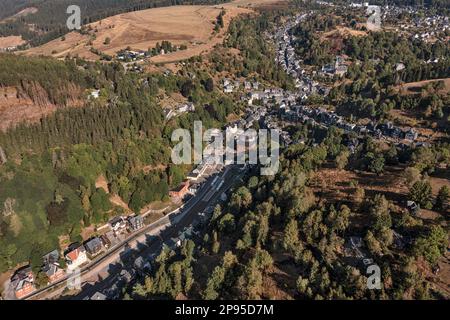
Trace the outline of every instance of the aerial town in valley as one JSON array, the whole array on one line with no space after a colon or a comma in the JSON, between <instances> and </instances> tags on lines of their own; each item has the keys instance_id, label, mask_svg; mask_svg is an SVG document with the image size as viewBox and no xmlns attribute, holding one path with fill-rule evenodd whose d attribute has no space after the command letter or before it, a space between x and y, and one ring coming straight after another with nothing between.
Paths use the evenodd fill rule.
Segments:
<instances>
[{"instance_id":1,"label":"aerial town in valley","mask_svg":"<svg viewBox=\"0 0 450 320\"><path fill-rule=\"evenodd\" d=\"M59 29L44 31L44 21L54 13L40 7L33 11L6 1L5 16L0 15L0 151L0 280L2 300L72 299L76 300L235 299L303 299L447 300L450 296L449 230L450 196L450 7L439 9L443 1L428 1L426 5L391 2L254 0L202 1L199 6L163 4L162 8L144 7L138 11L119 1L102 21L93 13L84 27L61 35ZM279 170L275 175L261 176L262 163L223 161L225 153L205 155L197 163L173 163L173 130L185 129L193 135L194 122L201 121L205 130L216 128L222 135L232 133L236 142L242 133L264 129L279 132ZM381 28L372 31L367 24L373 5L380 9ZM156 11L169 29L164 34L158 26L141 24ZM380 270L381 277L371 288L369 268ZM7 30L27 28L19 40ZM171 8L176 16L189 22L181 26L173 21ZM122 19L137 19L135 24L123 23ZM253 151L249 140L243 153ZM212 138L202 141L204 145L213 146ZM114 1L101 0L105 9Z\"/></svg>"}]
</instances>

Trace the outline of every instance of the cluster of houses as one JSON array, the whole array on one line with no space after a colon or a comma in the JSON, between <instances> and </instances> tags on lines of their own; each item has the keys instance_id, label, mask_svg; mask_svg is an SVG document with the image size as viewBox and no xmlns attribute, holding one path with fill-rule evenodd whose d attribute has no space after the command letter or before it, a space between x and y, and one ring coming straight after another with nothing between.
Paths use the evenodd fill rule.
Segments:
<instances>
[{"instance_id":1,"label":"cluster of houses","mask_svg":"<svg viewBox=\"0 0 450 320\"><path fill-rule=\"evenodd\" d=\"M333 64L329 64L322 67L320 74L325 76L334 77L332 76L342 77L347 73L348 69L348 67L345 62L345 58L342 56L336 56L335 63Z\"/></svg>"},{"instance_id":2,"label":"cluster of houses","mask_svg":"<svg viewBox=\"0 0 450 320\"><path fill-rule=\"evenodd\" d=\"M269 116L264 117L263 124L266 128L273 130L278 130L280 134L281 142L286 146L287 146L293 143L293 140L288 132L279 127L278 120L277 116L271 115L267 115Z\"/></svg>"},{"instance_id":3,"label":"cluster of houses","mask_svg":"<svg viewBox=\"0 0 450 320\"><path fill-rule=\"evenodd\" d=\"M300 61L296 57L294 45L295 41L295 37L290 32L292 28L293 28L303 20L307 18L309 14L303 14L301 15L297 15L293 18L288 21L276 31L273 37L269 35L269 38L274 38L273 39L278 47L276 55L276 62L280 64L284 68L288 74L292 75L295 78L298 74L304 72L301 70Z\"/></svg>"},{"instance_id":4,"label":"cluster of houses","mask_svg":"<svg viewBox=\"0 0 450 320\"><path fill-rule=\"evenodd\" d=\"M384 137L396 140L406 140L412 142L418 138L418 132L412 128L403 129L392 124L394 123L390 122L380 124L376 124L372 122L366 125L360 125L346 121L343 117L338 115L333 111L329 111L323 108L311 108L307 106L298 105L291 108L287 107L280 110L280 116L283 120L295 122L309 122L313 124L318 124L326 127L335 126L344 130L347 132L354 132L358 134L369 134L379 139Z\"/></svg>"},{"instance_id":5,"label":"cluster of houses","mask_svg":"<svg viewBox=\"0 0 450 320\"><path fill-rule=\"evenodd\" d=\"M224 156L222 155L210 155L203 158L202 162L195 167L187 176L186 180L185 180L178 186L174 190L169 191L169 195L173 201L178 202L184 199L188 194L195 195L197 191L200 187L205 177L207 177L211 174L217 171L221 166L216 160L216 156Z\"/></svg>"},{"instance_id":6,"label":"cluster of houses","mask_svg":"<svg viewBox=\"0 0 450 320\"><path fill-rule=\"evenodd\" d=\"M42 263L41 272L45 273L48 279L48 284L54 283L66 277L66 271L70 273L88 263L91 259L95 257L105 250L120 242L119 235L134 232L143 228L144 224L143 217L139 215L127 217L118 216L109 221L110 231L100 236L91 238L82 244L78 243L71 244L64 252L64 259L66 266L66 270L62 265L61 257L59 251L55 249L42 257ZM35 279L31 266L29 265L16 270L11 279L10 285L14 291L16 298L20 299L30 294L36 290Z\"/></svg>"},{"instance_id":7,"label":"cluster of houses","mask_svg":"<svg viewBox=\"0 0 450 320\"><path fill-rule=\"evenodd\" d=\"M193 238L194 235L199 235L199 232L194 230L194 225L189 225L191 226L186 227L181 231L179 233L177 237L170 238L169 247L174 248L181 247L184 241Z\"/></svg>"},{"instance_id":8,"label":"cluster of houses","mask_svg":"<svg viewBox=\"0 0 450 320\"><path fill-rule=\"evenodd\" d=\"M246 91L256 90L260 90L259 89L261 85L258 81L246 81L242 82L239 80L234 80L226 78L224 78L222 84L224 94L225 93L232 93L237 91L242 88Z\"/></svg>"},{"instance_id":9,"label":"cluster of houses","mask_svg":"<svg viewBox=\"0 0 450 320\"><path fill-rule=\"evenodd\" d=\"M164 109L165 117L166 120L168 120L176 116L178 116L184 113L191 112L195 112L195 105L191 102L187 102L189 103L184 103L171 108Z\"/></svg>"},{"instance_id":10,"label":"cluster of houses","mask_svg":"<svg viewBox=\"0 0 450 320\"><path fill-rule=\"evenodd\" d=\"M318 82L314 81L311 76L307 74L306 70L301 67L301 61L296 55L294 46L296 38L292 34L291 29L304 20L311 14L306 12L305 14L297 15L288 21L276 31L274 35L267 35L274 40L278 48L275 59L275 61L283 67L286 72L294 78L296 90L295 96L300 98L302 100L306 100L310 94L320 94L326 96L329 92L329 88L321 86ZM341 57L336 57L336 62L329 71L338 75L344 75L347 71L347 67L343 58Z\"/></svg>"},{"instance_id":11,"label":"cluster of houses","mask_svg":"<svg viewBox=\"0 0 450 320\"><path fill-rule=\"evenodd\" d=\"M419 39L424 41L437 40L448 41L446 37L446 32L450 31L449 17L438 12L428 12L424 7L420 8L422 12L419 15L419 8L409 6L394 6L386 6L382 8L382 21L388 21L393 23L397 26L396 30L408 35L413 39ZM397 23L398 17L405 14L411 16L412 18L408 20L404 20L400 23ZM425 9L425 14L422 13Z\"/></svg>"},{"instance_id":12,"label":"cluster of houses","mask_svg":"<svg viewBox=\"0 0 450 320\"><path fill-rule=\"evenodd\" d=\"M277 55L276 60L287 72L293 76L296 81L297 93L287 93L292 99L285 99L285 97L279 101L280 110L279 114L282 120L295 122L299 121L304 122L309 122L327 127L334 126L341 128L348 132L354 132L360 134L370 134L378 138L388 138L396 140L400 140L415 141L418 137L418 133L412 128L403 129L395 126L391 123L379 124L370 123L367 125L358 125L347 121L342 117L331 111L321 108L310 108L296 103L303 101L312 93L318 93L323 95L327 95L329 91L327 88L320 87L319 84L313 81L300 66L300 60L297 59L293 46L295 39L290 30L297 25L300 21L308 16L308 12L307 14L298 15L286 22L274 35L274 39L277 43L279 49ZM330 65L324 66L321 71L324 75L335 76L333 75L342 76L347 72L347 64L344 56L337 56L334 64ZM270 128L279 128L275 117L266 117L265 121L265 125ZM282 137L286 144L292 142L287 132L280 131L285 134ZM403 64L396 65L396 70L401 70L405 68ZM258 98L255 94L254 98Z\"/></svg>"},{"instance_id":13,"label":"cluster of houses","mask_svg":"<svg viewBox=\"0 0 450 320\"><path fill-rule=\"evenodd\" d=\"M139 50L140 51L126 50L127 49L117 52L117 54L116 59L120 61L127 62L131 62L144 61L142 60L149 56L149 54L147 51Z\"/></svg>"},{"instance_id":14,"label":"cluster of houses","mask_svg":"<svg viewBox=\"0 0 450 320\"><path fill-rule=\"evenodd\" d=\"M262 91L257 91L249 92L245 98L247 101L249 106L256 105L279 105L283 103L293 103L299 98L299 95L289 91L286 91L280 88L269 88Z\"/></svg>"},{"instance_id":15,"label":"cluster of houses","mask_svg":"<svg viewBox=\"0 0 450 320\"><path fill-rule=\"evenodd\" d=\"M189 193L190 189L190 180L184 180L179 186L174 189L170 191L169 190L169 195L173 201L179 201L181 200Z\"/></svg>"},{"instance_id":16,"label":"cluster of houses","mask_svg":"<svg viewBox=\"0 0 450 320\"><path fill-rule=\"evenodd\" d=\"M6 47L0 47L0 52L12 52L17 50L17 46L10 46Z\"/></svg>"},{"instance_id":17,"label":"cluster of houses","mask_svg":"<svg viewBox=\"0 0 450 320\"><path fill-rule=\"evenodd\" d=\"M224 78L223 81L222 86L223 84L223 92L226 93L232 93L240 89L241 85L241 82L238 80L233 80L226 78Z\"/></svg>"}]
</instances>

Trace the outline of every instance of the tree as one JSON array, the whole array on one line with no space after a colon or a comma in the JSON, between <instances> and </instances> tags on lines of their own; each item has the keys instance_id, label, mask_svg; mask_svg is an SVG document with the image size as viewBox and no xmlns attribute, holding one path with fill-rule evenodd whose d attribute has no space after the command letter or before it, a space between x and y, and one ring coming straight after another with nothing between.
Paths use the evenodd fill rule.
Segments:
<instances>
[{"instance_id":1,"label":"tree","mask_svg":"<svg viewBox=\"0 0 450 320\"><path fill-rule=\"evenodd\" d=\"M365 198L365 193L364 189L360 187L356 187L354 194L354 201L357 206L360 206L363 202Z\"/></svg>"},{"instance_id":2,"label":"tree","mask_svg":"<svg viewBox=\"0 0 450 320\"><path fill-rule=\"evenodd\" d=\"M337 156L335 161L336 163L336 167L341 170L345 168L348 163L348 159L350 154L348 150L343 150L345 151L341 151L338 156Z\"/></svg>"},{"instance_id":3,"label":"tree","mask_svg":"<svg viewBox=\"0 0 450 320\"><path fill-rule=\"evenodd\" d=\"M370 210L370 214L373 220L372 226L371 227L374 231L378 232L385 228L390 228L392 225L392 219L390 213L390 204L388 200L387 201L384 195L376 194L372 202L372 206Z\"/></svg>"},{"instance_id":4,"label":"tree","mask_svg":"<svg viewBox=\"0 0 450 320\"><path fill-rule=\"evenodd\" d=\"M210 221L213 222L217 220L222 214L221 207L219 204L217 204L214 209L213 214Z\"/></svg>"},{"instance_id":5,"label":"tree","mask_svg":"<svg viewBox=\"0 0 450 320\"><path fill-rule=\"evenodd\" d=\"M206 300L214 300L218 298L219 296L218 290L219 290L225 278L225 268L222 266L216 266L207 282L207 285L203 293L203 298Z\"/></svg>"},{"instance_id":6,"label":"tree","mask_svg":"<svg viewBox=\"0 0 450 320\"><path fill-rule=\"evenodd\" d=\"M110 37L106 37L104 41L104 45L108 45L112 42L111 41Z\"/></svg>"},{"instance_id":7,"label":"tree","mask_svg":"<svg viewBox=\"0 0 450 320\"><path fill-rule=\"evenodd\" d=\"M382 252L382 247L380 243L375 237L373 233L369 230L366 235L365 240L367 247L371 253L378 255L380 255Z\"/></svg>"},{"instance_id":8,"label":"tree","mask_svg":"<svg viewBox=\"0 0 450 320\"><path fill-rule=\"evenodd\" d=\"M259 181L257 176L251 176L249 180L247 185L249 189L253 190L254 189L258 186Z\"/></svg>"},{"instance_id":9,"label":"tree","mask_svg":"<svg viewBox=\"0 0 450 320\"><path fill-rule=\"evenodd\" d=\"M449 208L449 206L450 188L448 186L444 185L439 190L438 194L436 198L435 206L434 207L436 211L440 211L441 212L446 213Z\"/></svg>"},{"instance_id":10,"label":"tree","mask_svg":"<svg viewBox=\"0 0 450 320\"><path fill-rule=\"evenodd\" d=\"M379 175L384 171L385 160L382 154L377 153L379 154L374 155L372 152L368 152L365 157L368 164L367 165L368 170L375 173Z\"/></svg>"},{"instance_id":11,"label":"tree","mask_svg":"<svg viewBox=\"0 0 450 320\"><path fill-rule=\"evenodd\" d=\"M350 209L346 205L342 205L339 212L338 212L335 220L334 221L333 226L337 231L341 231L342 232L346 230L349 225L349 220L351 213Z\"/></svg>"},{"instance_id":12,"label":"tree","mask_svg":"<svg viewBox=\"0 0 450 320\"><path fill-rule=\"evenodd\" d=\"M263 281L263 277L262 273L259 268L258 262L256 258L252 258L246 266L242 275L238 279L237 283L237 287L240 293L241 299L252 299L252 300L261 298Z\"/></svg>"},{"instance_id":13,"label":"tree","mask_svg":"<svg viewBox=\"0 0 450 320\"><path fill-rule=\"evenodd\" d=\"M386 158L388 163L392 165L394 165L398 164L398 154L397 149L395 145L396 144L391 144L389 149L386 154Z\"/></svg>"},{"instance_id":14,"label":"tree","mask_svg":"<svg viewBox=\"0 0 450 320\"><path fill-rule=\"evenodd\" d=\"M440 226L433 225L427 230L426 234L418 238L415 242L413 250L416 256L423 256L428 261L434 265L446 250L448 245L448 235L446 231Z\"/></svg>"},{"instance_id":15,"label":"tree","mask_svg":"<svg viewBox=\"0 0 450 320\"><path fill-rule=\"evenodd\" d=\"M308 289L309 281L307 278L302 278L302 276L299 276L296 283L297 287L297 291L298 290L300 294L305 295L306 295Z\"/></svg>"},{"instance_id":16,"label":"tree","mask_svg":"<svg viewBox=\"0 0 450 320\"><path fill-rule=\"evenodd\" d=\"M228 213L221 218L218 224L218 229L222 232L230 233L234 231L235 227L235 224L234 217L232 214Z\"/></svg>"},{"instance_id":17,"label":"tree","mask_svg":"<svg viewBox=\"0 0 450 320\"><path fill-rule=\"evenodd\" d=\"M294 252L296 248L299 244L299 233L297 221L295 219L291 219L287 226L286 226L283 238L283 245L284 249L289 251Z\"/></svg>"},{"instance_id":18,"label":"tree","mask_svg":"<svg viewBox=\"0 0 450 320\"><path fill-rule=\"evenodd\" d=\"M39 271L37 274L35 283L37 286L37 288L42 288L46 286L49 282L49 279L46 273L42 271Z\"/></svg>"},{"instance_id":19,"label":"tree","mask_svg":"<svg viewBox=\"0 0 450 320\"><path fill-rule=\"evenodd\" d=\"M206 91L208 92L212 92L214 89L214 82L212 78L210 76L205 82L204 86Z\"/></svg>"},{"instance_id":20,"label":"tree","mask_svg":"<svg viewBox=\"0 0 450 320\"><path fill-rule=\"evenodd\" d=\"M248 208L252 202L252 195L248 189L244 186L241 186L236 192L232 194L231 201L231 206L237 210L239 211L242 208Z\"/></svg>"},{"instance_id":21,"label":"tree","mask_svg":"<svg viewBox=\"0 0 450 320\"><path fill-rule=\"evenodd\" d=\"M186 98L190 96L195 87L192 81L190 80L186 80L182 85L180 91L184 98L185 96Z\"/></svg>"},{"instance_id":22,"label":"tree","mask_svg":"<svg viewBox=\"0 0 450 320\"><path fill-rule=\"evenodd\" d=\"M110 210L111 210L112 206L110 201L109 200L109 194L106 193L103 188L98 188L98 190L97 188L92 196L91 195L90 201L94 215L94 223L98 223L102 221L104 217L104 214ZM137 205L133 205L133 202L132 204L133 208L137 210L140 209Z\"/></svg>"},{"instance_id":23,"label":"tree","mask_svg":"<svg viewBox=\"0 0 450 320\"><path fill-rule=\"evenodd\" d=\"M421 175L420 170L415 167L409 167L405 169L404 174L405 181L408 186L409 187L410 187L416 182L421 179Z\"/></svg>"},{"instance_id":24,"label":"tree","mask_svg":"<svg viewBox=\"0 0 450 320\"><path fill-rule=\"evenodd\" d=\"M430 183L426 181L421 180L423 181L418 181L414 183L410 189L409 194L409 198L410 200L415 202L423 208L427 209L431 209L432 208L432 204L431 200L432 196L432 189Z\"/></svg>"},{"instance_id":25,"label":"tree","mask_svg":"<svg viewBox=\"0 0 450 320\"><path fill-rule=\"evenodd\" d=\"M213 231L213 238L212 249L211 249L214 254L217 254L219 252L220 248L220 242L218 240L218 236L216 231Z\"/></svg>"}]
</instances>

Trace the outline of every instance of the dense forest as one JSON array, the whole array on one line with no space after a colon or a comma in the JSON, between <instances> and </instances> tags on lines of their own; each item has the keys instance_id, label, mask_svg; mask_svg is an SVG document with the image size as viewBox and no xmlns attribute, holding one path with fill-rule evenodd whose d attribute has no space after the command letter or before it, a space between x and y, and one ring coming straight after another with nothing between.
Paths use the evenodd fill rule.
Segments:
<instances>
[{"instance_id":1,"label":"dense forest","mask_svg":"<svg viewBox=\"0 0 450 320\"><path fill-rule=\"evenodd\" d=\"M409 151L393 160L391 151L383 152L375 142L368 138L350 158L343 132L335 129L329 131L318 146L296 144L283 151L281 163L282 171L274 177L268 177L250 174L242 185L235 188L228 201L216 206L210 219L202 226L202 237L184 242L180 249L164 247L153 263L154 267L152 273L128 290L125 296L135 299L169 299L184 297L202 299L424 299L441 297L439 293L431 289L417 261L433 266L446 250L448 244L447 233L439 223L424 223L409 213L398 208L382 194L365 195L365 190L356 184L352 196L342 201L330 201L323 196L326 192L326 186L317 184L313 174L330 161L349 170L360 168L358 163L363 159L369 164L362 170L372 170L380 161L373 161L373 156L381 157L382 162L400 161L411 166L409 170L424 173L438 164L433 164L428 169L422 165L428 152L437 156L440 151L423 148ZM368 275L364 266L344 253L351 236L361 236L365 253L380 267L382 276L381 290L368 290L367 285ZM411 198L431 200L429 184L415 178L411 182ZM449 188L444 186L441 193L447 207L435 209L445 213L448 208ZM405 247L399 247L396 237L399 233L410 239ZM300 127L295 130L301 134L311 132L311 128ZM317 187L324 192L313 192ZM450 158L437 160L449 162Z\"/></svg>"},{"instance_id":2,"label":"dense forest","mask_svg":"<svg viewBox=\"0 0 450 320\"><path fill-rule=\"evenodd\" d=\"M112 205L109 200L111 195L119 195L134 212L138 212L144 205L156 200L167 200L169 188L177 186L185 177L187 168L170 165L170 136L173 128L180 127L190 128L193 120L202 120L205 126L222 126L228 114L235 111L231 100L205 84L210 77L208 73L201 73L193 80L185 75L148 74L143 77L124 71L120 64L98 64L77 60L60 61L43 58L32 58L24 71L23 57L5 56L3 61L8 61L8 74L2 75L2 85L21 85L19 78L37 83L48 90L49 96L60 99L58 84L64 84L68 80L86 88L98 88L102 94L97 100L87 99L84 108L64 108L34 124L22 124L0 134L0 144L2 151L0 174L1 229L0 270L6 270L31 259L33 267L39 267L42 254L59 246L60 235L68 235L71 241L80 241L82 228L103 223L112 217L123 212L123 208ZM197 105L205 107L166 123L156 97L161 91L182 93ZM101 174L108 180L109 194L95 187L95 182Z\"/></svg>"},{"instance_id":3,"label":"dense forest","mask_svg":"<svg viewBox=\"0 0 450 320\"><path fill-rule=\"evenodd\" d=\"M350 152L347 142L356 139L355 135L334 127L327 130L307 124L288 128L295 142L301 139L303 143L294 144L283 150L281 162L282 171L275 176L259 177L257 168L250 172L242 184L234 188L227 200L216 206L210 218L201 225L200 236L183 242L180 248L163 247L160 253L152 263L152 272L126 289L123 298L130 299L273 299L419 299L442 298L440 293L432 289L423 270L433 268L448 246L448 234L440 218L432 222L425 222L400 207L385 195L369 193L355 181L348 181L353 192L342 200L330 200L327 196L329 187L316 177L318 172L331 166L339 169L376 175L382 179L391 166L402 166L409 188L408 197L426 208L442 213L444 220L448 218L450 189L444 185L435 198L432 194L429 178L437 169L450 165L450 144L438 143L429 147L409 147L401 149L390 143L386 145L366 136L354 151ZM241 38L241 35L260 34L268 29L264 22L254 19L237 19L230 27L230 36L224 44L242 50L243 55L250 54L244 62L212 55L214 66L219 72L230 67L239 75L252 75L256 72L270 81L276 79L288 86L288 78L277 77L276 66L272 69L260 64L259 51L270 57L273 50L259 42L259 38ZM352 236L361 237L365 254L381 269L382 279L381 290L368 290L366 266L345 254ZM420 51L409 44L383 41L384 36L393 41L389 34L380 34L376 41L383 43L377 55L389 65L395 62L397 53L409 55L415 60ZM381 83L383 75L378 72L369 72L367 78L370 83L369 75ZM446 52L447 48L437 47L434 52ZM365 75L359 74L350 76L354 81ZM407 243L399 245L399 233ZM340 89L331 93L331 99L335 99ZM347 44L351 48L352 41L364 41L351 38ZM348 49L348 54L352 57L352 49ZM275 21L268 16L265 21ZM315 23L312 18L306 24ZM361 42L361 50L366 50Z\"/></svg>"},{"instance_id":4,"label":"dense forest","mask_svg":"<svg viewBox=\"0 0 450 320\"><path fill-rule=\"evenodd\" d=\"M80 7L81 11L82 24L86 24L103 19L107 17L122 13L158 7L176 5L201 4L215 4L225 2L222 0L97 0L93 1L79 0L43 0L11 1L8 0L0 4L0 25L0 36L21 35L32 46L36 46L42 44L59 37L67 33L66 21L69 15L65 12L70 5L76 5ZM1 18L6 18L26 8L36 8L37 12L1 22Z\"/></svg>"},{"instance_id":5,"label":"dense forest","mask_svg":"<svg viewBox=\"0 0 450 320\"><path fill-rule=\"evenodd\" d=\"M442 298L430 285L423 270L433 269L448 246L448 234L439 221L425 221L404 210L382 193L370 194L354 180L348 182L353 192L345 199L331 200L326 196L327 186L314 176L326 166L382 178L392 166L403 167L409 190L407 197L426 209L432 209L448 219L450 190L444 186L433 196L429 178L437 169L450 166L450 145L446 143L400 149L388 142L383 144L366 136L352 153L347 142L357 138L334 127L327 130L307 124L287 128L296 143L284 149L281 158L281 172L274 176L258 176L255 168L233 189L228 201L216 206L210 220L204 223L200 237L184 242L180 248L173 250L165 245L152 264L152 272L127 289L125 297L136 299L196 298L205 299L270 299L274 298L323 299L414 299ZM34 124L23 124L0 133L0 273L29 261L36 272L42 264L42 255L67 243L83 240L83 231L90 226L98 226L126 210L110 201L112 196L118 195L132 211L138 212L151 201L167 200L169 189L179 185L191 167L170 165L170 137L174 128L192 128L193 120L202 120L204 127L223 127L230 118L237 118L246 106L237 95L223 95L216 81L225 77L254 79L270 86L293 89L293 81L275 62L274 48L265 37L280 21L280 12L263 13L236 19L231 22L228 37L207 56L190 58L177 73L127 73L119 63L93 63L77 59L28 58L12 55L0 55L0 86L16 86L34 98L32 87L40 86L52 102L63 106L54 113ZM430 116L443 118L448 112L448 104L439 94L402 99L387 88L401 81L438 77L448 71L448 57L436 66L424 67L417 61L430 57L449 56L448 46L408 43L389 33L379 33L363 38L349 38L343 44L343 50L352 61L359 60L362 64L349 67L346 83L336 87L323 102L378 119L384 119L391 108L427 108L432 104ZM297 51L310 66L334 61L327 45L321 45L311 30L332 28L338 21L328 21L315 17L294 31L298 37ZM367 290L367 269L345 253L350 236L361 237L366 255L382 270L382 290ZM196 105L195 111L166 120L159 104L162 98L174 93ZM84 92L95 89L100 90L99 99L85 99L85 105L78 108L64 108L72 97L67 96L68 86L75 86ZM391 78L392 69L401 59L407 67ZM106 179L108 192L95 186L100 175ZM402 248L398 244L398 234L402 234ZM309 47L315 54L311 55L303 47ZM373 42L379 43L381 48L373 47Z\"/></svg>"},{"instance_id":6,"label":"dense forest","mask_svg":"<svg viewBox=\"0 0 450 320\"><path fill-rule=\"evenodd\" d=\"M120 64L89 63L80 59L68 59L62 61L46 58L27 58L11 55L2 55L0 61L4 67L0 75L0 85L26 87L29 82L43 87L51 99L64 105L67 82L86 90L100 89L99 99L85 99L86 106L79 108L64 108L34 124L22 124L0 134L1 160L4 164L0 166L0 203L2 207L1 229L0 270L5 270L30 259L34 268L40 266L38 256L60 246L61 236L68 236L70 241L81 240L82 229L90 225L97 225L122 212L123 208L110 204L110 195L118 195L135 213L151 201L167 199L169 189L178 185L184 178L189 168L169 164L171 131L175 128L182 127L192 129L193 120L202 120L204 127L223 127L230 114L240 114L242 106L231 97L223 95L213 79L225 72L238 77L247 76L279 86L288 87L293 85L283 70L274 64L272 49L263 41L263 32L268 30L269 23L276 23L275 16L263 14L249 26L239 19L233 22L224 46L213 51L210 55L211 67L205 67L202 56L190 59L179 73L166 75L158 73L140 75L124 71ZM196 105L196 111L165 121L158 99L162 92L167 95L177 92ZM95 187L95 181L102 174L108 183L109 194ZM220 54L231 47L241 49L241 58ZM143 168L156 168L149 171Z\"/></svg>"}]
</instances>

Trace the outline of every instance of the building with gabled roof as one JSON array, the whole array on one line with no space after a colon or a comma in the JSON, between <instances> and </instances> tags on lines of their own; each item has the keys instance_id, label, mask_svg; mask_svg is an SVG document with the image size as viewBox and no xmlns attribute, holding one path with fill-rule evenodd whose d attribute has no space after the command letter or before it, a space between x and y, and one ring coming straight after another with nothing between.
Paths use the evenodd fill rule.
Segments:
<instances>
[{"instance_id":1,"label":"building with gabled roof","mask_svg":"<svg viewBox=\"0 0 450 320\"><path fill-rule=\"evenodd\" d=\"M47 276L49 280L49 284L57 281L65 277L66 274L63 268L60 267L59 260L60 256L58 250L55 249L49 253L43 256L43 260L44 264L42 268L42 270Z\"/></svg>"},{"instance_id":2,"label":"building with gabled roof","mask_svg":"<svg viewBox=\"0 0 450 320\"><path fill-rule=\"evenodd\" d=\"M69 270L73 270L79 267L90 260L87 257L85 247L81 245L79 245L79 246L75 248L70 250L65 256L66 261L67 263L67 267Z\"/></svg>"},{"instance_id":3,"label":"building with gabled roof","mask_svg":"<svg viewBox=\"0 0 450 320\"><path fill-rule=\"evenodd\" d=\"M142 216L140 215L135 215L137 216L133 216L128 219L130 231L136 231L144 227L144 220Z\"/></svg>"},{"instance_id":4,"label":"building with gabled roof","mask_svg":"<svg viewBox=\"0 0 450 320\"><path fill-rule=\"evenodd\" d=\"M16 298L20 299L30 294L36 290L34 283L34 276L32 270L30 266L26 266L21 268L16 271L11 279L11 285L14 290Z\"/></svg>"},{"instance_id":5,"label":"building with gabled roof","mask_svg":"<svg viewBox=\"0 0 450 320\"><path fill-rule=\"evenodd\" d=\"M94 256L100 253L103 249L103 244L100 238L96 237L95 237L85 243L85 247L87 252L92 256Z\"/></svg>"}]
</instances>

